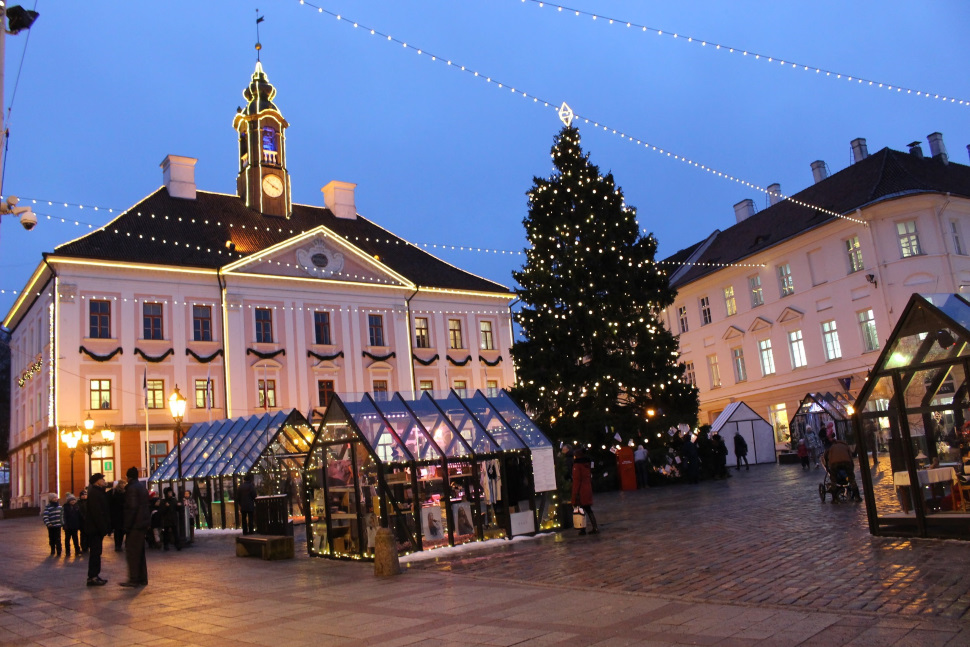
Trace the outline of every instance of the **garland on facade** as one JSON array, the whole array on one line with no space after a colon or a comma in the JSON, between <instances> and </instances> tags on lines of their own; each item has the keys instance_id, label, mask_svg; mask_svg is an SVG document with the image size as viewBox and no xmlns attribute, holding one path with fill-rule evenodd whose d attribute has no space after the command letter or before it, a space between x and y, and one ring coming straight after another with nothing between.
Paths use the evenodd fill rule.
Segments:
<instances>
[{"instance_id":1,"label":"garland on facade","mask_svg":"<svg viewBox=\"0 0 970 647\"><path fill-rule=\"evenodd\" d=\"M314 358L320 361L331 361L338 358L344 357L344 351L339 351L332 355L323 355L307 350L307 358Z\"/></svg>"},{"instance_id":2,"label":"garland on facade","mask_svg":"<svg viewBox=\"0 0 970 647\"><path fill-rule=\"evenodd\" d=\"M21 374L18 379L18 384L20 388L24 387L27 381L29 381L35 374L39 373L42 367L42 360L38 359L26 369Z\"/></svg>"},{"instance_id":3,"label":"garland on facade","mask_svg":"<svg viewBox=\"0 0 970 647\"><path fill-rule=\"evenodd\" d=\"M134 351L135 354L140 356L148 362L157 363L161 362L165 359L170 355L174 354L174 350L175 349L171 348L161 355L157 356L150 356L140 349L136 347Z\"/></svg>"},{"instance_id":4,"label":"garland on facade","mask_svg":"<svg viewBox=\"0 0 970 647\"><path fill-rule=\"evenodd\" d=\"M378 356L373 354L366 351L362 351L362 356L369 358L375 361L386 361L389 359L396 357L396 353L392 351L392 352L386 355L382 356Z\"/></svg>"},{"instance_id":5,"label":"garland on facade","mask_svg":"<svg viewBox=\"0 0 970 647\"><path fill-rule=\"evenodd\" d=\"M416 356L412 359L420 364L424 366L429 366L435 362L439 359L439 355L436 354L427 360L423 360Z\"/></svg>"},{"instance_id":6,"label":"garland on facade","mask_svg":"<svg viewBox=\"0 0 970 647\"><path fill-rule=\"evenodd\" d=\"M208 363L213 361L217 357L223 355L223 349L220 348L210 355L205 357L201 356L190 349L186 348L185 353L186 355L190 355L200 363Z\"/></svg>"},{"instance_id":7,"label":"garland on facade","mask_svg":"<svg viewBox=\"0 0 970 647\"><path fill-rule=\"evenodd\" d=\"M486 358L482 357L479 358L481 363L491 367L498 366L503 360L502 356L500 356L493 362L489 362Z\"/></svg>"},{"instance_id":8,"label":"garland on facade","mask_svg":"<svg viewBox=\"0 0 970 647\"><path fill-rule=\"evenodd\" d=\"M285 349L281 349L271 352L263 353L251 348L247 348L246 355L252 354L256 356L261 359L272 359L280 355L285 355Z\"/></svg>"},{"instance_id":9,"label":"garland on facade","mask_svg":"<svg viewBox=\"0 0 970 647\"><path fill-rule=\"evenodd\" d=\"M458 361L449 356L446 356L447 360L454 366L466 366L471 360L473 356L470 355L461 361Z\"/></svg>"},{"instance_id":10,"label":"garland on facade","mask_svg":"<svg viewBox=\"0 0 970 647\"><path fill-rule=\"evenodd\" d=\"M112 359L116 354L123 354L123 350L122 347L118 347L113 351L106 355L98 355L90 351L83 346L79 346L79 352L86 354L92 359L99 362L106 362Z\"/></svg>"}]
</instances>

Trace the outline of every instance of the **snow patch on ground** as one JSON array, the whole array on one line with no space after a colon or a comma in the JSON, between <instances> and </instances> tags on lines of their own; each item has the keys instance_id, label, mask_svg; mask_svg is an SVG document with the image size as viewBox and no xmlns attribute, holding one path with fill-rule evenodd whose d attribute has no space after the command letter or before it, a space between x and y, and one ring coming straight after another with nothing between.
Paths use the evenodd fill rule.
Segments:
<instances>
[{"instance_id":1,"label":"snow patch on ground","mask_svg":"<svg viewBox=\"0 0 970 647\"><path fill-rule=\"evenodd\" d=\"M490 548L502 547L514 543L536 540L549 533L541 533L534 536L520 536L510 539L495 539L471 542L453 547L445 547L414 553L399 558L400 563L406 563L441 558L484 550Z\"/></svg>"}]
</instances>

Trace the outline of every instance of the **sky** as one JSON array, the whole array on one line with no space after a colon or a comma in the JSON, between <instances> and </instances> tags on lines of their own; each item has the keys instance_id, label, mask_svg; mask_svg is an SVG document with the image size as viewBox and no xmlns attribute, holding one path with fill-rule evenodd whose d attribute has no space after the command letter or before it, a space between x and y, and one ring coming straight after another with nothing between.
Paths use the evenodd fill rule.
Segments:
<instances>
[{"instance_id":1,"label":"sky","mask_svg":"<svg viewBox=\"0 0 970 647\"><path fill-rule=\"evenodd\" d=\"M750 197L763 209L766 195L616 136L612 130L762 187L778 181L787 195L812 184L811 162L824 159L833 174L850 164L850 140L864 136L871 153L887 147L905 151L908 143L941 131L951 160L967 165L970 140L969 3L953 0L924 3L906 1L568 0L569 11L532 0L318 0L312 5L293 0L229 0L141 2L27 0L41 15L30 31L7 37L3 105L10 133L1 193L31 200L41 222L29 233L7 215L0 225L0 313L6 313L45 253L107 222L163 184L160 163L167 154L195 157L198 189L233 194L238 166L232 120L256 63L256 12L259 8L262 65L278 92L275 102L288 122L287 161L295 203L323 205L320 189L331 180L355 182L358 213L459 267L514 288L511 272L524 263L526 196L535 176L549 177L552 140L562 125L554 108L566 101L577 115L584 149L603 171L611 171L644 230L657 236L661 259L735 222L733 204ZM813 72L816 67L876 82L871 86ZM917 90L964 100L964 105L914 95ZM877 88L879 83L913 89L912 95ZM778 60L811 66L808 72ZM461 251L450 246L503 251Z\"/></svg>"}]
</instances>

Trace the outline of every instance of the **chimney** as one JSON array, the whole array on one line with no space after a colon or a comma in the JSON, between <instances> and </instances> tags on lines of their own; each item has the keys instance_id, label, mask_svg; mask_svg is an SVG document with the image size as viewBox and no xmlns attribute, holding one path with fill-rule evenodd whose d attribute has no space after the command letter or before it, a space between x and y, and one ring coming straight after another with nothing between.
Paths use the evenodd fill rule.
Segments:
<instances>
[{"instance_id":1,"label":"chimney","mask_svg":"<svg viewBox=\"0 0 970 647\"><path fill-rule=\"evenodd\" d=\"M948 158L943 140L942 134L938 132L935 132L927 136L930 148L930 154L933 159L938 159L945 164L948 164Z\"/></svg>"},{"instance_id":2,"label":"chimney","mask_svg":"<svg viewBox=\"0 0 970 647\"><path fill-rule=\"evenodd\" d=\"M194 174L194 167L198 160L194 158L168 154L160 165L163 171L163 182L172 197L192 200L196 200L196 186Z\"/></svg>"},{"instance_id":3,"label":"chimney","mask_svg":"<svg viewBox=\"0 0 970 647\"><path fill-rule=\"evenodd\" d=\"M321 189L324 195L325 206L338 218L351 219L356 219L357 214L355 204L355 190L356 184L352 183L336 181L331 181Z\"/></svg>"},{"instance_id":4,"label":"chimney","mask_svg":"<svg viewBox=\"0 0 970 647\"><path fill-rule=\"evenodd\" d=\"M868 153L866 141L864 138L858 138L851 141L850 144L853 156L853 163L857 163L868 157Z\"/></svg>"},{"instance_id":5,"label":"chimney","mask_svg":"<svg viewBox=\"0 0 970 647\"><path fill-rule=\"evenodd\" d=\"M811 163L811 167L815 184L829 177L828 176L828 171L825 162L822 160L818 160Z\"/></svg>"},{"instance_id":6,"label":"chimney","mask_svg":"<svg viewBox=\"0 0 970 647\"><path fill-rule=\"evenodd\" d=\"M755 214L755 205L753 199L745 199L734 205L737 223L740 223Z\"/></svg>"},{"instance_id":7,"label":"chimney","mask_svg":"<svg viewBox=\"0 0 970 647\"><path fill-rule=\"evenodd\" d=\"M919 159L923 159L924 155L919 141L914 141L908 145L910 154Z\"/></svg>"},{"instance_id":8,"label":"chimney","mask_svg":"<svg viewBox=\"0 0 970 647\"><path fill-rule=\"evenodd\" d=\"M767 187L769 206L772 206L776 204L781 201L781 188L779 183L773 183Z\"/></svg>"}]
</instances>

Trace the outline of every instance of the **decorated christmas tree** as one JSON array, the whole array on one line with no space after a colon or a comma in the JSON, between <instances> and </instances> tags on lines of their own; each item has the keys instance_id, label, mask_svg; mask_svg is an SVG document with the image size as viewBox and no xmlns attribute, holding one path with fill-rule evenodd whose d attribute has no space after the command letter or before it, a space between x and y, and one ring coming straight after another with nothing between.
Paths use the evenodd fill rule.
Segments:
<instances>
[{"instance_id":1,"label":"decorated christmas tree","mask_svg":"<svg viewBox=\"0 0 970 647\"><path fill-rule=\"evenodd\" d=\"M609 470L616 464L605 452L621 444L646 442L655 450L670 440L666 430L680 423L695 424L698 408L697 391L683 379L684 367L678 363L678 342L659 319L661 311L672 304L675 296L664 270L654 262L658 243L652 235L641 236L634 207L628 207L611 174L603 175L582 151L578 129L567 125L557 134L552 151L554 171L549 179L537 178L528 194L530 208L524 223L530 247L522 270L512 273L519 286L518 295L524 305L516 317L523 338L513 346L518 382L515 395L527 406L536 422L556 441L585 447ZM603 469L594 470L602 479Z\"/></svg>"}]
</instances>

